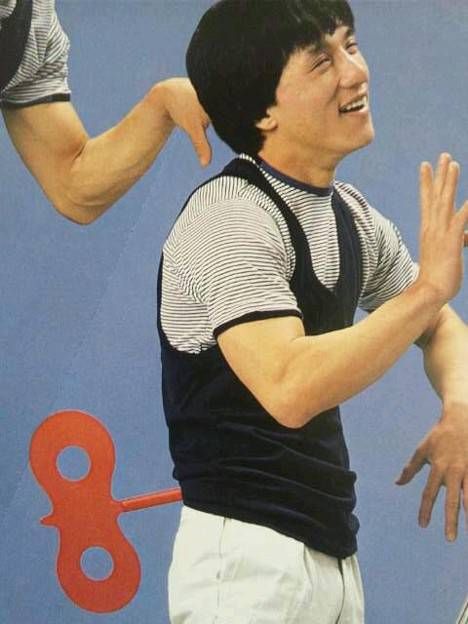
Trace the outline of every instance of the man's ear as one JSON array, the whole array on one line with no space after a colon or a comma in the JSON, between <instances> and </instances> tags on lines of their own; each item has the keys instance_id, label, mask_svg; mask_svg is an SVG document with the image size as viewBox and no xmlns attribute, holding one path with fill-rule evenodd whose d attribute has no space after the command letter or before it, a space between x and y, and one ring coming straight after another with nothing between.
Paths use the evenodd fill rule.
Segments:
<instances>
[{"instance_id":1,"label":"man's ear","mask_svg":"<svg viewBox=\"0 0 468 624\"><path fill-rule=\"evenodd\" d=\"M278 124L276 118L272 113L271 109L267 109L265 116L257 122L256 121L255 125L258 129L264 132L270 132L276 129Z\"/></svg>"}]
</instances>

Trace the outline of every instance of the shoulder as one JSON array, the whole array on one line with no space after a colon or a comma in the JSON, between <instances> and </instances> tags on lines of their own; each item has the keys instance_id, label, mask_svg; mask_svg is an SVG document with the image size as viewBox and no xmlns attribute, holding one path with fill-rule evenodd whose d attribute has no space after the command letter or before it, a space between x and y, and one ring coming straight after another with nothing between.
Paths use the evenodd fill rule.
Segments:
<instances>
[{"instance_id":1,"label":"shoulder","mask_svg":"<svg viewBox=\"0 0 468 624\"><path fill-rule=\"evenodd\" d=\"M16 72L3 91L0 105L4 107L21 107L43 102L70 100L70 91L67 80L68 74L68 64L69 40L61 26L52 0L34 0L33 9L28 37L25 44L21 61Z\"/></svg>"},{"instance_id":2,"label":"shoulder","mask_svg":"<svg viewBox=\"0 0 468 624\"><path fill-rule=\"evenodd\" d=\"M338 181L335 184L335 188L341 198L349 208L357 225L359 230L367 237L371 237L374 241L378 241L382 236L386 237L391 230L393 236L397 231L395 225L377 209L371 205L365 196L351 184Z\"/></svg>"},{"instance_id":3,"label":"shoulder","mask_svg":"<svg viewBox=\"0 0 468 624\"><path fill-rule=\"evenodd\" d=\"M220 175L201 185L188 198L167 239L165 246L165 251L176 246L187 244L193 245L196 240L206 242L223 240L248 239L253 236L261 238L266 233L278 232L278 227L267 208L270 201L260 190L243 179L231 176Z\"/></svg>"},{"instance_id":4,"label":"shoulder","mask_svg":"<svg viewBox=\"0 0 468 624\"><path fill-rule=\"evenodd\" d=\"M364 195L351 184L339 181L336 181L334 187L339 196L352 212L354 218L361 221L366 220L372 222L377 211L372 207Z\"/></svg>"}]
</instances>

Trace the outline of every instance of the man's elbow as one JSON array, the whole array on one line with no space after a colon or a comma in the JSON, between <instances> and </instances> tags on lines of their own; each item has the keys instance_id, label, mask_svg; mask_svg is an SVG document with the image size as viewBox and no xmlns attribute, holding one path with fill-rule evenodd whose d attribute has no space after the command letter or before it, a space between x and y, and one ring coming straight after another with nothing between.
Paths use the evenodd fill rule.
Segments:
<instances>
[{"instance_id":1,"label":"man's elbow","mask_svg":"<svg viewBox=\"0 0 468 624\"><path fill-rule=\"evenodd\" d=\"M59 214L75 224L83 226L91 224L96 218L91 217L83 211L78 208L74 205L71 205L63 201L53 201L52 204L55 209Z\"/></svg>"},{"instance_id":2,"label":"man's elbow","mask_svg":"<svg viewBox=\"0 0 468 624\"><path fill-rule=\"evenodd\" d=\"M95 221L106 211L109 206L105 205L88 202L85 197L80 197L79 194L65 191L58 197L50 197L52 204L56 211L62 216L76 224L84 226L92 224Z\"/></svg>"},{"instance_id":3,"label":"man's elbow","mask_svg":"<svg viewBox=\"0 0 468 624\"><path fill-rule=\"evenodd\" d=\"M306 394L303 389L297 387L284 385L278 387L278 391L270 396L269 400L265 401L265 407L272 417L283 426L292 429L298 429L304 426L311 420L323 411L322 406L319 401L311 399Z\"/></svg>"}]
</instances>

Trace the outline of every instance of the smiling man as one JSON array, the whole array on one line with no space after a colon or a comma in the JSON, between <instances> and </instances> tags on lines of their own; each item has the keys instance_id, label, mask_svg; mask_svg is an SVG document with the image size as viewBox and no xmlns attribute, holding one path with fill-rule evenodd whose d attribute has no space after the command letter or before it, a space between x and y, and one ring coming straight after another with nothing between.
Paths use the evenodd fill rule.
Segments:
<instances>
[{"instance_id":1,"label":"smiling man","mask_svg":"<svg viewBox=\"0 0 468 624\"><path fill-rule=\"evenodd\" d=\"M460 167L443 153L434 173L428 162L421 165L421 243L419 267L413 262L396 228L369 204L353 186L335 180L336 167L346 155L371 143L374 133L369 104L369 72L356 40L352 11L345 0L221 0L204 15L186 52L189 76L219 136L240 155L222 173L193 192L166 241L160 269L159 325L163 368L163 395L176 478L180 481L184 503L169 576L169 603L172 624L224 623L361 624L364 620L364 604L357 555L354 474L351 470L338 405L379 379L415 341L423 349L426 371L443 404L442 415L417 450L398 482L404 484L427 462L432 466L421 504L420 523L427 526L438 489L446 484L446 536L455 540L462 491L468 499L468 393L467 388L468 330L447 304L460 288L463 270L464 230L468 215L468 204L458 211L453 207ZM370 315L353 325L357 305Z\"/></svg>"}]
</instances>

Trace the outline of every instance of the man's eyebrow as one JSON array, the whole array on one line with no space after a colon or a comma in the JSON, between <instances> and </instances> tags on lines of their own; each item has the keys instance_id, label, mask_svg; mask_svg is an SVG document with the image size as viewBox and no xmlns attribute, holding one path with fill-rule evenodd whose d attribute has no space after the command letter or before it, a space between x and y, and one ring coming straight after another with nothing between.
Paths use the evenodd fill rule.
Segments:
<instances>
[{"instance_id":1,"label":"man's eyebrow","mask_svg":"<svg viewBox=\"0 0 468 624\"><path fill-rule=\"evenodd\" d=\"M323 35L320 40L316 42L310 44L307 48L308 52L314 55L318 54L324 51L329 47ZM351 37L355 35L355 29L349 25L343 35L343 39L344 41ZM339 25L336 27L338 28L341 26Z\"/></svg>"},{"instance_id":2,"label":"man's eyebrow","mask_svg":"<svg viewBox=\"0 0 468 624\"><path fill-rule=\"evenodd\" d=\"M355 28L350 26L346 30L344 38L347 39L355 35Z\"/></svg>"}]
</instances>

